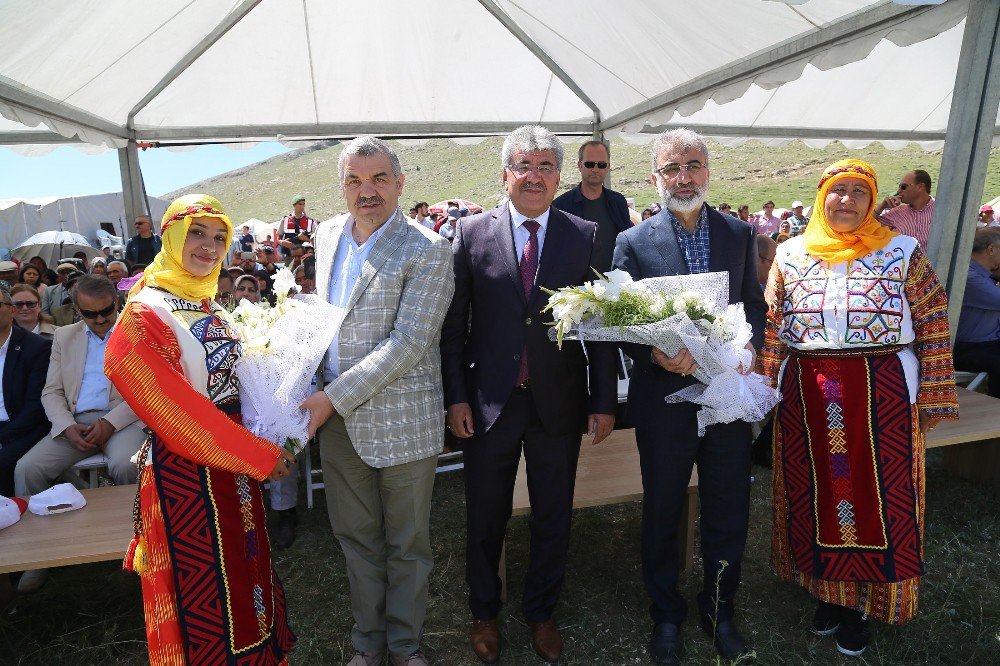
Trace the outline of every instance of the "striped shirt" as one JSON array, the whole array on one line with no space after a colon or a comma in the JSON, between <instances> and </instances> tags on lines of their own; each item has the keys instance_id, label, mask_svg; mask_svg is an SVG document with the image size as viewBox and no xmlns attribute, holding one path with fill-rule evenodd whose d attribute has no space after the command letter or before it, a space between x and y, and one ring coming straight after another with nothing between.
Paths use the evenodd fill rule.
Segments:
<instances>
[{"instance_id":1,"label":"striped shirt","mask_svg":"<svg viewBox=\"0 0 1000 666\"><path fill-rule=\"evenodd\" d=\"M694 234L689 233L668 208L666 212L674 228L680 248L685 257L690 274L705 273L710 272L710 243L707 207L703 203L696 225Z\"/></svg>"},{"instance_id":2,"label":"striped shirt","mask_svg":"<svg viewBox=\"0 0 1000 666\"><path fill-rule=\"evenodd\" d=\"M902 204L893 208L885 210L877 217L884 225L900 233L916 238L920 244L921 248L926 251L929 237L929 232L934 210L934 199L930 198L929 202L919 211L906 204Z\"/></svg>"}]
</instances>

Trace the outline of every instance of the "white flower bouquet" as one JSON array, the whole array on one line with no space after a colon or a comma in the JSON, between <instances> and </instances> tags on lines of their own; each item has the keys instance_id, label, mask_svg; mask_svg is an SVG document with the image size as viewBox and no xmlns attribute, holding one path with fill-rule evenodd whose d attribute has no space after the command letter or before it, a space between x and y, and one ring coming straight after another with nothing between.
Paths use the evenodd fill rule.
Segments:
<instances>
[{"instance_id":1,"label":"white flower bouquet","mask_svg":"<svg viewBox=\"0 0 1000 666\"><path fill-rule=\"evenodd\" d=\"M546 310L551 310L555 319L550 335L561 346L564 339L634 343L655 346L671 357L688 348L698 367L693 376L701 382L666 397L667 402L693 402L703 406L698 412L699 434L709 425L737 420L756 421L762 419L776 404L777 396L760 375L742 375L739 370L752 364L753 354L746 346L752 338L752 330L746 319L742 303L728 304L728 273L722 272L651 278L633 281L627 271L615 270L583 285L551 291Z\"/></svg>"},{"instance_id":2,"label":"white flower bouquet","mask_svg":"<svg viewBox=\"0 0 1000 666\"><path fill-rule=\"evenodd\" d=\"M297 406L313 391L312 380L339 327L343 314L341 309L314 295L287 296L290 292L299 290L290 271L285 267L274 276L274 290L277 295L276 305L272 307L265 303L255 304L243 299L233 311L232 316L241 337L243 353L235 369L239 380L243 423L254 434L277 443L295 455L302 450L307 440L308 413Z\"/></svg>"}]
</instances>

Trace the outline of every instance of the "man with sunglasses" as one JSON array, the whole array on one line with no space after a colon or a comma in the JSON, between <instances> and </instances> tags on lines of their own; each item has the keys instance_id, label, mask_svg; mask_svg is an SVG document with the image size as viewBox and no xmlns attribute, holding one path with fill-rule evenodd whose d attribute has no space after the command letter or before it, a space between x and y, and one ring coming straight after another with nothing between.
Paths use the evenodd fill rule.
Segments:
<instances>
[{"instance_id":1,"label":"man with sunglasses","mask_svg":"<svg viewBox=\"0 0 1000 666\"><path fill-rule=\"evenodd\" d=\"M162 238L154 233L150 216L146 215L137 215L134 222L136 233L127 243L125 253L125 259L133 264L141 264L148 265L159 252L162 246Z\"/></svg>"},{"instance_id":2,"label":"man with sunglasses","mask_svg":"<svg viewBox=\"0 0 1000 666\"><path fill-rule=\"evenodd\" d=\"M931 222L934 211L934 199L931 195L932 181L927 171L918 169L907 173L902 177L895 195L887 197L875 207L874 214L884 225L900 233L916 238L926 252Z\"/></svg>"},{"instance_id":3,"label":"man with sunglasses","mask_svg":"<svg viewBox=\"0 0 1000 666\"><path fill-rule=\"evenodd\" d=\"M604 183L611 167L610 160L610 148L607 143L597 140L591 140L582 144L578 151L578 166L581 176L580 183L554 200L552 205L563 211L597 224L599 237L607 255L606 265L594 267L605 273L610 268L610 256L618 233L632 227L628 206L625 197L620 193L605 187Z\"/></svg>"},{"instance_id":4,"label":"man with sunglasses","mask_svg":"<svg viewBox=\"0 0 1000 666\"><path fill-rule=\"evenodd\" d=\"M118 295L112 282L104 275L93 274L80 277L71 291L73 304L83 321L57 329L53 338L47 376L41 398L45 413L52 426L51 431L33 446L17 464L14 476L16 495L27 496L47 489L72 465L97 453L103 453L107 461L109 475L117 485L136 483L138 469L129 460L139 449L145 438L143 425L104 373L105 345L118 316ZM45 570L26 572L19 584L20 592L36 589L45 581Z\"/></svg>"}]
</instances>

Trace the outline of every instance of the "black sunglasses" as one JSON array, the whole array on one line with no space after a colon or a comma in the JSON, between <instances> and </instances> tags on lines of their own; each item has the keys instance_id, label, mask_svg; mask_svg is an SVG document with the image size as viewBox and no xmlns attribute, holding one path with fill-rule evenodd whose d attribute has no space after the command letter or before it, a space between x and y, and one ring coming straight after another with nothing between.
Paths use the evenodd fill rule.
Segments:
<instances>
[{"instance_id":1,"label":"black sunglasses","mask_svg":"<svg viewBox=\"0 0 1000 666\"><path fill-rule=\"evenodd\" d=\"M11 303L11 304L14 309L29 309L38 306L39 302L37 301L15 301Z\"/></svg>"},{"instance_id":2,"label":"black sunglasses","mask_svg":"<svg viewBox=\"0 0 1000 666\"><path fill-rule=\"evenodd\" d=\"M104 309L97 311L86 310L81 308L79 311L82 317L86 319L96 319L100 317L107 318L116 311L116 304L112 303L111 305Z\"/></svg>"},{"instance_id":3,"label":"black sunglasses","mask_svg":"<svg viewBox=\"0 0 1000 666\"><path fill-rule=\"evenodd\" d=\"M898 187L899 190L902 191L907 189L909 185L908 184L900 183Z\"/></svg>"},{"instance_id":4,"label":"black sunglasses","mask_svg":"<svg viewBox=\"0 0 1000 666\"><path fill-rule=\"evenodd\" d=\"M597 167L601 169L604 169L608 167L609 163L605 161L584 161L583 163L584 167L589 169L592 168Z\"/></svg>"}]
</instances>

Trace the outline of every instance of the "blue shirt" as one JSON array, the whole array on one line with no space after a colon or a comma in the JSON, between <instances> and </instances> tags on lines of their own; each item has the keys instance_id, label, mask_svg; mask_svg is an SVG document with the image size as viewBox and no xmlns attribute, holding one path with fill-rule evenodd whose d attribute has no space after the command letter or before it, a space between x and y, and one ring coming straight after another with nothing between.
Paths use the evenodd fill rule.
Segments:
<instances>
[{"instance_id":1,"label":"blue shirt","mask_svg":"<svg viewBox=\"0 0 1000 666\"><path fill-rule=\"evenodd\" d=\"M104 361L106 344L110 334L110 330L103 340L93 333L90 329L86 327L87 347L86 358L82 380L77 399L75 414L96 410L105 411L109 409L109 382L104 371Z\"/></svg>"},{"instance_id":2,"label":"blue shirt","mask_svg":"<svg viewBox=\"0 0 1000 666\"><path fill-rule=\"evenodd\" d=\"M680 248L685 257L690 274L710 272L710 245L707 207L702 203L694 234L689 233L669 209L666 210L667 216L674 228Z\"/></svg>"},{"instance_id":3,"label":"blue shirt","mask_svg":"<svg viewBox=\"0 0 1000 666\"><path fill-rule=\"evenodd\" d=\"M1000 340L1000 290L987 269L975 261L971 260L956 336L957 342L995 342Z\"/></svg>"},{"instance_id":4,"label":"blue shirt","mask_svg":"<svg viewBox=\"0 0 1000 666\"><path fill-rule=\"evenodd\" d=\"M330 303L341 308L346 308L352 292L371 250L384 230L399 211L397 210L390 218L373 233L364 243L358 244L353 238L354 219L350 217L339 240L332 268L328 297ZM339 341L339 328L328 350L324 378L328 383L340 375L338 351Z\"/></svg>"}]
</instances>

